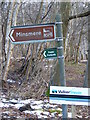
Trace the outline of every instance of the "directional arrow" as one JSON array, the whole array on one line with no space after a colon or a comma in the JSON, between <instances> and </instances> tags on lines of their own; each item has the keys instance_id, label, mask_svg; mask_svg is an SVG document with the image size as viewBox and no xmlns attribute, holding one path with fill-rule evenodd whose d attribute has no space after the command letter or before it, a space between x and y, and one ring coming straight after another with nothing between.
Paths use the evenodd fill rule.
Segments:
<instances>
[{"instance_id":1,"label":"directional arrow","mask_svg":"<svg viewBox=\"0 0 90 120\"><path fill-rule=\"evenodd\" d=\"M46 56L46 52L45 50L43 54L44 56L45 58Z\"/></svg>"},{"instance_id":2,"label":"directional arrow","mask_svg":"<svg viewBox=\"0 0 90 120\"><path fill-rule=\"evenodd\" d=\"M13 36L14 30L12 29L9 37L10 37L13 42L15 41L14 37Z\"/></svg>"}]
</instances>

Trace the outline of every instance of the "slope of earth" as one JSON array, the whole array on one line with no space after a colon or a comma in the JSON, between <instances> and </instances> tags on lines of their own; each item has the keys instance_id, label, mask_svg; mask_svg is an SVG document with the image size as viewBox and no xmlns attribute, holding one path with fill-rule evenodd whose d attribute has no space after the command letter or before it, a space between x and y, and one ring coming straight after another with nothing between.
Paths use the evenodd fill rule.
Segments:
<instances>
[{"instance_id":1,"label":"slope of earth","mask_svg":"<svg viewBox=\"0 0 90 120\"><path fill-rule=\"evenodd\" d=\"M31 75L32 79L30 77L29 81L25 81L23 82L24 84L18 83L17 82L18 78L19 78L19 80L18 82L21 82L22 79L24 79L24 77L19 77L18 76L19 74L12 71L9 71L8 82L10 86L9 92L10 96L7 96L7 92L4 90L2 90L2 99L0 105L1 105L0 107L2 115L2 118L13 119L13 120L17 118L31 118L35 119L40 118L45 118L52 119L56 118L57 119L61 119L62 117L62 112L61 105L54 105L49 104L48 97L45 96L45 93L48 88L48 84L50 79L50 69L49 65L46 67L45 68L46 64L44 61L42 65L42 63L38 63L36 71L37 70L41 72L36 73L39 75L36 75L33 79L33 74L32 77ZM86 66L87 65L82 63L78 64L74 64L70 62L66 62L65 64L65 68L66 80L67 86L72 87L72 86L77 87L82 87L84 82L84 77ZM89 110L87 106L76 106L76 117L77 119L82 118L90 118L89 111L87 110ZM21 109L20 107L24 106L24 102L26 104L28 104L31 106L27 109L25 106L26 110L21 112L19 109ZM71 107L72 106L68 105L68 118L71 118ZM16 62L15 68L19 67ZM11 80L10 75L11 75L13 80ZM20 101L23 100L23 102ZM47 68L48 66L48 70ZM39 82L38 80L39 78ZM18 84L18 86L16 85ZM43 74L40 74L41 73ZM26 100L26 103L25 102ZM28 101L30 102L27 102Z\"/></svg>"},{"instance_id":2,"label":"slope of earth","mask_svg":"<svg viewBox=\"0 0 90 120\"><path fill-rule=\"evenodd\" d=\"M69 87L83 87L84 83L85 72L86 68L86 63L80 63L76 64L71 62L66 62L65 67L66 81L66 85Z\"/></svg>"},{"instance_id":3,"label":"slope of earth","mask_svg":"<svg viewBox=\"0 0 90 120\"><path fill-rule=\"evenodd\" d=\"M17 62L13 63L16 65L11 65L11 68L8 75L8 79L7 81L9 82L10 88L10 92L11 96L15 96L23 98L39 98L45 96L45 92L46 92L50 83L51 71L53 68L54 67L50 68L50 66L53 66L53 62L49 63L46 61L41 61L43 62L38 62L38 65L37 63L35 70L34 68L34 72L31 73L28 82L26 79L25 75L20 76L19 74L21 73L15 72L16 70L17 72L17 68L19 68L21 64L19 63L21 62ZM66 86L71 87L83 87L86 67L86 63L81 63L77 64L70 62L65 62L65 72L66 82Z\"/></svg>"}]
</instances>

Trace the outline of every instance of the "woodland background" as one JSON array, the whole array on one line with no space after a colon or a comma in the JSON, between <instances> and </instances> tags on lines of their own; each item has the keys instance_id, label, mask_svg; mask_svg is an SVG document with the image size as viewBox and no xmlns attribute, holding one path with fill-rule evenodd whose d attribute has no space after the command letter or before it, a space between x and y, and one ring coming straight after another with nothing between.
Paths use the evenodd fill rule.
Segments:
<instances>
[{"instance_id":1,"label":"woodland background","mask_svg":"<svg viewBox=\"0 0 90 120\"><path fill-rule=\"evenodd\" d=\"M0 77L1 87L8 89L9 89L10 85L10 80L14 81L15 83L12 87L12 91L15 90L18 95L20 90L24 92L20 92L20 96L24 97L28 96L29 97L41 96L43 95L50 85L60 85L59 79L58 64L58 59L51 60L47 60L43 57L43 53L44 49L52 47L56 47L56 45L55 41L53 42L34 43L32 44L18 44L16 45L12 44L8 36L11 28L11 26L18 26L48 23L53 23L55 22L55 18L57 13L61 15L61 19L63 23L62 25L63 41L64 51L65 61L65 65L75 65L74 67L79 66L83 61L84 68L84 70L82 66L83 71L82 76L83 74L84 83L83 81L84 87L86 87L90 86L90 74L88 74L90 70L90 57L89 53L90 55L89 48L90 50L89 31L89 17L90 13L89 6L89 2L45 2L41 0L41 2L24 2L21 0L19 1L15 0L12 2L1 1L0 4L0 57ZM14 93L10 93L11 97ZM23 91L25 87L27 90ZM71 70L70 66L67 67ZM76 77L76 78L73 79L80 79ZM69 76L68 80L71 78ZM87 63L87 68L86 65L86 61ZM37 91L37 95L35 94ZM67 77L66 80L67 82Z\"/></svg>"},{"instance_id":2,"label":"woodland background","mask_svg":"<svg viewBox=\"0 0 90 120\"><path fill-rule=\"evenodd\" d=\"M62 117L62 110L60 105L56 106L52 105L48 102L49 90L49 85L61 85L60 80L60 75L59 70L58 59L45 59L43 55L44 49L57 47L56 45L56 41L50 42L37 43L27 44L12 44L8 36L10 32L12 26L17 26L34 25L46 23L55 23L56 15L60 14L62 23L63 22L62 26L63 40L64 52L65 70L65 74L66 86L73 87L90 87L90 39L89 35L90 27L90 7L89 2L84 1L80 2L75 2L72 0L69 2L58 2L54 1L54 2L46 0L46 2L43 0L40 2L32 2L24 0L10 0L7 3L7 0L0 0L0 117L9 119L8 118L12 119L21 118L36 118L40 117L53 119ZM79 118L90 118L90 110L88 106L68 106L68 115L72 108L78 113L72 112L72 117ZM36 110L39 111L39 114L36 114ZM28 113L24 113L25 110L30 110L26 112ZM35 101L38 99L40 101Z\"/></svg>"}]
</instances>

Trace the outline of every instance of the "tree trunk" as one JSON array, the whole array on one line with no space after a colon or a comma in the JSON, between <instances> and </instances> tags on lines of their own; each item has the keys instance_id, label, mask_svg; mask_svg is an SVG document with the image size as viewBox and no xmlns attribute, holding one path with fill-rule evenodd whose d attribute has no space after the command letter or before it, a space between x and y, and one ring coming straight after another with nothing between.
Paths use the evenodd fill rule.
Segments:
<instances>
[{"instance_id":1,"label":"tree trunk","mask_svg":"<svg viewBox=\"0 0 90 120\"><path fill-rule=\"evenodd\" d=\"M33 46L32 52L33 51L31 54L31 57L28 63L27 69L26 72L26 80L30 79L29 78L30 72L32 68L33 70L32 66L33 68L33 64L36 64L34 63L35 61L34 62L36 55L37 57L37 53L36 50L37 52L37 47L38 47L36 43L33 43L32 47ZM40 19L38 18L40 18L40 14L43 6L43 0L42 1L40 5L39 11L37 15L35 20L35 24L37 24L38 23Z\"/></svg>"},{"instance_id":2,"label":"tree trunk","mask_svg":"<svg viewBox=\"0 0 90 120\"><path fill-rule=\"evenodd\" d=\"M90 14L88 17L88 86L90 89L90 33L89 35L90 31ZM89 8L90 10L90 6L89 4ZM90 91L89 90L89 92L90 92Z\"/></svg>"},{"instance_id":3,"label":"tree trunk","mask_svg":"<svg viewBox=\"0 0 90 120\"><path fill-rule=\"evenodd\" d=\"M78 63L79 51L80 46L81 42L81 40L83 29L84 25L84 21L83 21L81 30L79 40L78 44L76 48L77 48L76 51L76 61L74 62Z\"/></svg>"},{"instance_id":4,"label":"tree trunk","mask_svg":"<svg viewBox=\"0 0 90 120\"><path fill-rule=\"evenodd\" d=\"M90 88L90 33L89 35L90 31L90 14L88 17L88 88ZM90 115L90 107L88 107L88 115ZM90 11L90 4L88 6ZM87 92L90 93L90 91ZM89 95L90 95L90 94L89 93Z\"/></svg>"},{"instance_id":5,"label":"tree trunk","mask_svg":"<svg viewBox=\"0 0 90 120\"><path fill-rule=\"evenodd\" d=\"M4 71L3 79L5 81L7 80L7 75L9 70L9 66L10 66L10 60L13 53L13 47L15 46L13 44L11 44L11 42L9 43L9 50L7 54L7 62L6 62L5 71ZM19 8L21 4L21 1L15 10L12 8L12 10L14 10L12 13L13 13L13 15L11 15L11 17L13 16L14 22L13 24L16 25L16 21L17 21L17 14L18 14ZM12 18L10 18L10 22ZM13 5L14 8L14 5ZM14 1L15 2L15 1ZM13 3L14 4L14 3ZM13 15L14 15L14 16Z\"/></svg>"},{"instance_id":6,"label":"tree trunk","mask_svg":"<svg viewBox=\"0 0 90 120\"><path fill-rule=\"evenodd\" d=\"M2 86L1 79L2 81L2 72L3 74L2 69L2 49L0 49L0 64L1 62L0 67L0 90ZM2 18L1 13L2 12L0 8L0 37L1 35L0 40L0 48L2 48L2 38L1 27L1 22L2 24L1 20L1 16ZM1 93L0 95L1 97Z\"/></svg>"}]
</instances>

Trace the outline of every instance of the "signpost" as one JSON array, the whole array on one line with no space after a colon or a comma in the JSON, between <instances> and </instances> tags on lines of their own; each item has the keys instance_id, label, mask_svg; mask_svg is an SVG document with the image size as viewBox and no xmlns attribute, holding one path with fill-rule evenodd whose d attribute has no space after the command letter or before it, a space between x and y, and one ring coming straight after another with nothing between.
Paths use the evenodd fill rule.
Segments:
<instances>
[{"instance_id":1,"label":"signpost","mask_svg":"<svg viewBox=\"0 0 90 120\"><path fill-rule=\"evenodd\" d=\"M15 44L22 43L30 43L39 42L50 41L54 41L56 37L55 32L55 24L51 23L53 24L44 24L33 26L34 25L30 26L20 26L12 27L10 32L9 37L12 43L17 43Z\"/></svg>"},{"instance_id":2,"label":"signpost","mask_svg":"<svg viewBox=\"0 0 90 120\"><path fill-rule=\"evenodd\" d=\"M67 105L65 104L78 105L86 105L90 106L90 94L88 95L89 92L87 91L90 91L90 88L83 88L69 87L65 87L66 85L65 75L64 62L64 56L63 43L61 25L60 17L58 14L56 17L56 23L44 24L37 25L25 26L16 26L12 27L10 33L9 32L9 37L12 43L18 44L25 43L45 42L57 40L57 48L50 48L45 50L43 54L45 58L50 59L54 58L58 58L59 72L60 78L60 82L61 86L50 86L50 101L51 103L62 104L62 110L63 118L67 118ZM57 50L58 48L58 57L57 54ZM55 32L55 28L56 26L56 30Z\"/></svg>"},{"instance_id":3,"label":"signpost","mask_svg":"<svg viewBox=\"0 0 90 120\"><path fill-rule=\"evenodd\" d=\"M44 54L43 52L44 57L48 59L57 58L57 48L51 48L44 50Z\"/></svg>"},{"instance_id":4,"label":"signpost","mask_svg":"<svg viewBox=\"0 0 90 120\"><path fill-rule=\"evenodd\" d=\"M50 86L50 103L62 104L65 103L63 104L78 105L85 105L90 106L90 93L87 91L90 91L90 88L85 88L73 87L69 87L55 86Z\"/></svg>"},{"instance_id":5,"label":"signpost","mask_svg":"<svg viewBox=\"0 0 90 120\"><path fill-rule=\"evenodd\" d=\"M62 37L60 17L58 14L56 17L56 23L46 24L27 26L17 26L12 27L10 32L9 37L12 43L18 44L25 43L30 43L41 42L45 42L57 40L57 48L51 48L44 51L44 57L47 58L57 58L57 51L58 48L58 63L60 70L59 68L60 82L61 86L65 86L66 85L66 81L64 76L65 76L64 62L64 58L63 43ZM63 118L67 118L67 107L64 102L64 104L62 104L62 110ZM56 29L58 31L55 31L55 27ZM57 32L57 35L56 34ZM57 39L56 38L57 36Z\"/></svg>"},{"instance_id":6,"label":"signpost","mask_svg":"<svg viewBox=\"0 0 90 120\"><path fill-rule=\"evenodd\" d=\"M61 86L66 86L65 72L64 63L64 56L63 58L64 54L64 49L58 49L58 58L59 56L58 63L59 69L60 83ZM61 19L59 14L57 14L56 17L56 31L57 43L57 47L62 48L63 48L63 39L62 30L61 23ZM67 118L67 106L66 103L65 105L63 101L62 108L63 119L66 118Z\"/></svg>"}]
</instances>

